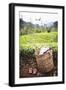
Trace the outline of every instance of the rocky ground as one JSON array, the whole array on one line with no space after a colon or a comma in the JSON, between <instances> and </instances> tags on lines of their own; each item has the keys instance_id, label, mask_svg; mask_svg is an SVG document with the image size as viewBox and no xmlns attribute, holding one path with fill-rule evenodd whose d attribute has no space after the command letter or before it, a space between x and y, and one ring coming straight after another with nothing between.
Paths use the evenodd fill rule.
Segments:
<instances>
[{"instance_id":1,"label":"rocky ground","mask_svg":"<svg viewBox=\"0 0 66 90\"><path fill-rule=\"evenodd\" d=\"M26 63L25 60L21 60L25 62L22 62L21 66L20 64L20 78L29 77L41 77L45 76L43 77L48 76L57 76L57 66L53 66L55 67L50 71L51 72L45 73L40 72L38 68L37 67L36 61L34 60L28 60Z\"/></svg>"}]
</instances>

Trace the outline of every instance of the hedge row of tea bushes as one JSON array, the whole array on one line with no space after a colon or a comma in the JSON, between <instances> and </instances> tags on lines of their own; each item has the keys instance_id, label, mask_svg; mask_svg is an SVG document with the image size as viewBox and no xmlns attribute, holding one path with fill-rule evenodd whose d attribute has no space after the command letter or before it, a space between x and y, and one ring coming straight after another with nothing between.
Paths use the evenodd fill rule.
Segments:
<instances>
[{"instance_id":1,"label":"hedge row of tea bushes","mask_svg":"<svg viewBox=\"0 0 66 90\"><path fill-rule=\"evenodd\" d=\"M57 44L58 38L57 40L58 36L58 33L56 32L52 32L48 33L47 32L43 33L37 33L33 34L25 35L20 36L19 46L20 44L19 48L20 46L20 57L21 59L19 60L26 60L31 59L35 59L35 52L36 50L41 48L42 47L48 47L53 49L53 55L55 60L57 60L58 44L57 46Z\"/></svg>"},{"instance_id":2,"label":"hedge row of tea bushes","mask_svg":"<svg viewBox=\"0 0 66 90\"><path fill-rule=\"evenodd\" d=\"M21 58L26 60L31 59L35 59L35 51L37 51L33 48L22 48L20 51L20 56ZM58 50L58 49L54 47L52 47L53 53L55 55L52 55L57 57L56 54L57 56Z\"/></svg>"},{"instance_id":3,"label":"hedge row of tea bushes","mask_svg":"<svg viewBox=\"0 0 66 90\"><path fill-rule=\"evenodd\" d=\"M20 51L20 54L23 59L26 59L35 58L35 50L31 48L27 48L26 50L26 48L22 48Z\"/></svg>"},{"instance_id":4,"label":"hedge row of tea bushes","mask_svg":"<svg viewBox=\"0 0 66 90\"><path fill-rule=\"evenodd\" d=\"M44 32L40 33L36 33L27 35L21 35L20 38L20 45L23 44L28 44L26 45L31 44L35 44L39 43L41 45L43 43L51 43L59 41L58 40L58 32L54 32L46 33L48 32L42 33Z\"/></svg>"}]
</instances>

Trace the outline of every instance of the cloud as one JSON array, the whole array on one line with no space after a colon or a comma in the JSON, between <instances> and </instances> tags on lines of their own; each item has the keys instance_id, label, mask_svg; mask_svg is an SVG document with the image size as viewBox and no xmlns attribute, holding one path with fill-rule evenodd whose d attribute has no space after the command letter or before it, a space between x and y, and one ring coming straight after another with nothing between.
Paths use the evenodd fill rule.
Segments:
<instances>
[{"instance_id":1,"label":"cloud","mask_svg":"<svg viewBox=\"0 0 66 90\"><path fill-rule=\"evenodd\" d=\"M58 21L58 15L57 14L49 13L44 12L46 13L35 13L25 12L21 12L20 15L20 19L21 17L24 21L28 22L32 22L34 24L45 24L51 22Z\"/></svg>"}]
</instances>

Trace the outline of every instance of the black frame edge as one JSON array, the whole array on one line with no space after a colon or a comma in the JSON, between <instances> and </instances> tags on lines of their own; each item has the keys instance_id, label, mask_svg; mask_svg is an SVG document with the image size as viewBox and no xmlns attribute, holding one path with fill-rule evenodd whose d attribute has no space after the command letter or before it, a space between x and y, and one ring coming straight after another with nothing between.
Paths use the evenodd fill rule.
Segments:
<instances>
[{"instance_id":1,"label":"black frame edge","mask_svg":"<svg viewBox=\"0 0 66 90\"><path fill-rule=\"evenodd\" d=\"M56 84L60 85L58 84L64 84L64 82L47 82L45 83L34 83L22 84L15 84L11 87L19 87L24 86L22 87L27 86L33 86L46 85L58 85Z\"/></svg>"},{"instance_id":2,"label":"black frame edge","mask_svg":"<svg viewBox=\"0 0 66 90\"><path fill-rule=\"evenodd\" d=\"M60 9L61 7L61 9L65 7L64 6L56 5L51 5L39 4L34 4L22 3L10 3L10 5L17 6L21 6L34 7L38 7L43 8L41 7L46 8L44 7L49 8L53 8L51 7L56 8Z\"/></svg>"},{"instance_id":3,"label":"black frame edge","mask_svg":"<svg viewBox=\"0 0 66 90\"><path fill-rule=\"evenodd\" d=\"M14 84L14 8L13 4L9 4L9 86L13 86Z\"/></svg>"},{"instance_id":4,"label":"black frame edge","mask_svg":"<svg viewBox=\"0 0 66 90\"><path fill-rule=\"evenodd\" d=\"M62 19L62 27L63 25L62 30L63 28L62 37L62 41L63 39L62 44L63 48L62 46L62 52L63 50L62 54L63 64L62 62L63 68L62 66L63 74L62 75L63 83L65 83L65 31L64 33L65 29L65 7L63 7L62 9L63 11L62 12L63 16L62 14L63 21Z\"/></svg>"}]
</instances>

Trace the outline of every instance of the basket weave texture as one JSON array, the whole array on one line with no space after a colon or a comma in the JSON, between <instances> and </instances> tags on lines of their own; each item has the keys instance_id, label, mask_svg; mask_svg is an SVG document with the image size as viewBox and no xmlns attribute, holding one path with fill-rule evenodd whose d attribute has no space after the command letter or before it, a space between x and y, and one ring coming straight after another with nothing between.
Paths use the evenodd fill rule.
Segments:
<instances>
[{"instance_id":1,"label":"basket weave texture","mask_svg":"<svg viewBox=\"0 0 66 90\"><path fill-rule=\"evenodd\" d=\"M42 73L46 73L51 71L54 67L53 58L52 49L49 49L41 55L37 54L39 55L36 55L36 59L38 70Z\"/></svg>"}]
</instances>

